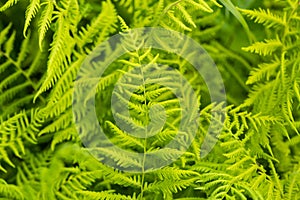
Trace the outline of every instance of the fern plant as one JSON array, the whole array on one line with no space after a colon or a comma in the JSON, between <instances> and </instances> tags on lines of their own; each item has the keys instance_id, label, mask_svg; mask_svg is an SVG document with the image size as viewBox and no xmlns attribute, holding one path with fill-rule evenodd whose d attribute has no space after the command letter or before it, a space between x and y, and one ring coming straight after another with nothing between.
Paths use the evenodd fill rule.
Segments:
<instances>
[{"instance_id":1,"label":"fern plant","mask_svg":"<svg viewBox=\"0 0 300 200\"><path fill-rule=\"evenodd\" d=\"M32 0L28 1L6 0L0 4L0 199L39 199L43 200L70 199L87 200L128 199L176 199L180 200L197 199L299 199L300 181L299 131L300 127L300 56L299 49L300 27L299 0L254 1L220 0L165 0L153 1L133 0L123 1L107 0L103 1L69 0ZM139 48L145 41L130 30L144 27L160 27L187 35L202 46L214 61L223 78L227 97L226 102L214 102L210 95L219 90L211 91L208 83L189 61L173 52L154 48ZM105 42L118 33L126 38L120 46ZM84 71L82 67L97 50L104 53L90 61L95 68ZM97 120L95 124L86 114L91 111L84 108L91 102L96 102L93 108ZM82 98L84 103L74 110L74 97ZM101 68L104 59L114 59L106 69ZM162 45L166 45L172 37L160 40ZM127 50L125 54L116 57L120 49ZM203 55L198 54L197 59L205 64ZM99 124L105 134L99 137ZM216 76L211 76L209 81L218 82ZM179 41L170 41L176 46Z\"/></svg>"}]
</instances>

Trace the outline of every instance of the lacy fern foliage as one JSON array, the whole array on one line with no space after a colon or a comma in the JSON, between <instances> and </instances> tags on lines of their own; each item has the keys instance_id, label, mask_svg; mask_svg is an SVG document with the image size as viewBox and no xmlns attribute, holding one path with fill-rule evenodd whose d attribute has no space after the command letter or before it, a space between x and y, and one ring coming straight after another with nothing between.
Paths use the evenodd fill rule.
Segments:
<instances>
[{"instance_id":1,"label":"lacy fern foliage","mask_svg":"<svg viewBox=\"0 0 300 200\"><path fill-rule=\"evenodd\" d=\"M34 199L47 200L91 200L143 200L233 199L288 200L299 199L300 183L300 50L300 5L298 0L275 1L199 0L148 0L107 0L103 1L71 0L7 0L0 2L0 199L30 200ZM201 74L185 59L171 52L153 48L140 49L144 39L132 34L129 30L143 27L159 27L180 32L187 35L200 44L212 58L222 75L227 97L226 102L212 102L211 93L221 91L210 91ZM100 147L97 139L97 127L85 117L86 109L73 110L74 95L87 94L79 90L74 94L74 88L78 85L84 88L92 88L84 98L84 105L96 99L94 111L106 137ZM119 48L110 43L102 49L104 53L93 60L94 68L84 71L79 69L93 51L112 36L119 33L127 38ZM99 80L99 68L103 63L103 57L114 59ZM188 146L188 148L172 148L168 146L175 138L177 146ZM78 129L74 121L85 122L85 129ZM118 48L130 50L116 58ZM171 42L162 37L161 45ZM191 120L200 126L189 126ZM214 146L211 151L202 144ZM202 61L204 55L197 55L198 60ZM211 81L218 81L215 76L210 76ZM124 151L115 150L112 146L116 146ZM186 81L175 75L180 74ZM173 90L165 85L178 88ZM160 154L151 157L156 151ZM85 145L83 138L90 146ZM176 45L178 41L171 41Z\"/></svg>"}]
</instances>

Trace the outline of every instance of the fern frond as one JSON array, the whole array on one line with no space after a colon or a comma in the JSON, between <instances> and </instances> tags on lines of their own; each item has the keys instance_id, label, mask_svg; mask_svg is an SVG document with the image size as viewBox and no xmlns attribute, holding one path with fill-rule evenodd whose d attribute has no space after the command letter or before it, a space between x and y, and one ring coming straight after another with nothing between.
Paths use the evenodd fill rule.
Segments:
<instances>
[{"instance_id":1,"label":"fern frond","mask_svg":"<svg viewBox=\"0 0 300 200\"><path fill-rule=\"evenodd\" d=\"M14 73L7 77L3 80L2 81L0 84L0 91L2 94L3 90L4 90L9 87L10 84L14 83L14 81L15 81L23 75L21 71Z\"/></svg>"},{"instance_id":2,"label":"fern frond","mask_svg":"<svg viewBox=\"0 0 300 200\"><path fill-rule=\"evenodd\" d=\"M22 43L21 46L20 51L19 53L16 61L16 65L21 67L22 69L22 64L25 60L28 54L28 52L31 50L27 47L29 47L30 39L30 35L31 37L30 31L28 35ZM37 55L37 58L40 58L39 52ZM31 74L28 72L27 71L29 78ZM30 66L29 70L32 70L32 66Z\"/></svg>"},{"instance_id":3,"label":"fern frond","mask_svg":"<svg viewBox=\"0 0 300 200\"><path fill-rule=\"evenodd\" d=\"M106 122L108 125L116 135L115 137L114 135L113 141L117 142L117 144L126 147L141 147L139 148L144 149L144 145L140 140L129 135L117 127L116 125L109 121Z\"/></svg>"},{"instance_id":4,"label":"fern frond","mask_svg":"<svg viewBox=\"0 0 300 200\"><path fill-rule=\"evenodd\" d=\"M25 83L12 87L7 90L1 94L0 99L1 105L3 105L3 103L10 101L14 98L15 98L16 95L21 93L21 92L25 90L31 86L29 82L25 82Z\"/></svg>"},{"instance_id":5,"label":"fern frond","mask_svg":"<svg viewBox=\"0 0 300 200\"><path fill-rule=\"evenodd\" d=\"M187 26L180 20L176 17L175 16L173 12L174 11L168 11L167 14L168 16L172 21L174 23L180 28L187 31L191 31L193 29L191 29Z\"/></svg>"},{"instance_id":6,"label":"fern frond","mask_svg":"<svg viewBox=\"0 0 300 200\"><path fill-rule=\"evenodd\" d=\"M62 75L65 70L66 66L71 55L71 51L74 45L74 39L70 36L70 32L71 27L67 25L68 21L65 19L64 12L61 11L61 12L56 15L57 21L57 30L54 36L53 42L51 44L51 51L47 65L48 67L47 72L47 76L37 93L34 100L42 93L51 88L57 81Z\"/></svg>"},{"instance_id":7,"label":"fern frond","mask_svg":"<svg viewBox=\"0 0 300 200\"><path fill-rule=\"evenodd\" d=\"M79 34L79 41L78 43L80 47L84 47L84 45L91 43L97 38L97 42L96 43L98 44L104 40L107 35L114 32L115 30L114 26L117 21L117 16L116 11L113 4L109 1L103 1L102 4L102 9L101 13L97 16L97 18L92 21L92 23L85 28L82 28L82 29Z\"/></svg>"},{"instance_id":8,"label":"fern frond","mask_svg":"<svg viewBox=\"0 0 300 200\"><path fill-rule=\"evenodd\" d=\"M32 126L31 126L29 121L24 111L19 114L17 114L5 121L3 122L1 119L0 130L0 135L1 141L0 150L1 152L0 161L2 160L6 162L8 164L13 167L15 167L15 166L11 160L11 156L9 156L9 151L7 150L11 150L15 156L21 158L21 154L25 154L25 150L22 138L29 139L29 141L31 141L35 138L31 139L30 136L34 137L31 132L30 128L34 130L36 128ZM0 170L6 171L2 166ZM32 122L34 117L32 114ZM29 135L26 134L28 133Z\"/></svg>"},{"instance_id":9,"label":"fern frond","mask_svg":"<svg viewBox=\"0 0 300 200\"><path fill-rule=\"evenodd\" d=\"M0 8L0 12L2 12L13 6L13 5L18 3L20 1L18 0L7 0L5 4Z\"/></svg>"},{"instance_id":10,"label":"fern frond","mask_svg":"<svg viewBox=\"0 0 300 200\"><path fill-rule=\"evenodd\" d=\"M57 119L53 122L47 126L42 130L40 131L39 136L44 135L42 134L56 132L63 129L68 127L72 122L72 117L71 117L72 112L71 108L64 113Z\"/></svg>"},{"instance_id":11,"label":"fern frond","mask_svg":"<svg viewBox=\"0 0 300 200\"><path fill-rule=\"evenodd\" d=\"M74 89L68 89L70 90L66 91L65 92L61 97L55 98L57 96L53 96L53 99L50 99L50 100L45 109L46 111L47 109L46 116L44 117L49 118L56 117L60 116L64 111L65 113L72 104L73 90Z\"/></svg>"},{"instance_id":12,"label":"fern frond","mask_svg":"<svg viewBox=\"0 0 300 200\"><path fill-rule=\"evenodd\" d=\"M177 4L176 6L180 12L181 12L184 19L187 23L191 25L195 28L196 28L196 25L193 20L192 17L185 9L181 4Z\"/></svg>"},{"instance_id":13,"label":"fern frond","mask_svg":"<svg viewBox=\"0 0 300 200\"><path fill-rule=\"evenodd\" d=\"M145 106L138 104L133 103L129 101L128 103L127 99L124 98L122 94L116 93L114 93L120 102L124 104L124 105L128 104L128 108L133 110L137 113L140 113L141 114L146 112L147 110L147 108Z\"/></svg>"},{"instance_id":14,"label":"fern frond","mask_svg":"<svg viewBox=\"0 0 300 200\"><path fill-rule=\"evenodd\" d=\"M200 175L196 172L191 170L184 170L173 167L164 167L164 168L158 171L152 173L154 174L161 180L179 180L183 178L187 178L191 176L196 176Z\"/></svg>"},{"instance_id":15,"label":"fern frond","mask_svg":"<svg viewBox=\"0 0 300 200\"><path fill-rule=\"evenodd\" d=\"M42 43L46 34L46 33L50 26L50 24L52 21L52 17L54 9L54 2L50 0L46 0L48 1L42 3L40 6L45 6L45 7L41 13L41 16L38 23L39 41L39 46L41 50L42 48Z\"/></svg>"},{"instance_id":16,"label":"fern frond","mask_svg":"<svg viewBox=\"0 0 300 200\"><path fill-rule=\"evenodd\" d=\"M26 10L25 17L25 23L23 31L23 34L26 38L26 32L29 26L31 21L35 16L40 8L40 0L31 0L29 5L28 6Z\"/></svg>"},{"instance_id":17,"label":"fern frond","mask_svg":"<svg viewBox=\"0 0 300 200\"><path fill-rule=\"evenodd\" d=\"M123 173L117 170L113 170L112 168L107 168L102 171L102 172L105 177L104 179L106 179L110 180L111 183L117 184L121 186L137 188L140 188L142 184L141 176L133 175L125 173Z\"/></svg>"},{"instance_id":18,"label":"fern frond","mask_svg":"<svg viewBox=\"0 0 300 200\"><path fill-rule=\"evenodd\" d=\"M162 145L166 143L166 141L170 141L172 139L176 136L177 132L176 130L165 129L161 131L155 135L155 142L154 140L153 145L157 144L158 145Z\"/></svg>"},{"instance_id":19,"label":"fern frond","mask_svg":"<svg viewBox=\"0 0 300 200\"><path fill-rule=\"evenodd\" d=\"M118 16L119 22L120 20L121 28L122 32L125 32L129 30L130 29L128 25L126 23L124 19L120 16Z\"/></svg>"},{"instance_id":20,"label":"fern frond","mask_svg":"<svg viewBox=\"0 0 300 200\"><path fill-rule=\"evenodd\" d=\"M14 48L14 44L16 33L15 31L14 31L6 42L4 46L4 49L7 56L9 57L12 55L10 55L12 51Z\"/></svg>"},{"instance_id":21,"label":"fern frond","mask_svg":"<svg viewBox=\"0 0 300 200\"><path fill-rule=\"evenodd\" d=\"M267 39L263 42L257 42L248 47L243 47L242 50L247 51L253 53L257 53L257 54L265 56L270 55L274 52L281 47L283 47L283 45L279 39Z\"/></svg>"},{"instance_id":22,"label":"fern frond","mask_svg":"<svg viewBox=\"0 0 300 200\"><path fill-rule=\"evenodd\" d=\"M11 23L7 25L0 33L0 48L7 39L7 36L9 32L9 31L11 28L12 24Z\"/></svg>"},{"instance_id":23,"label":"fern frond","mask_svg":"<svg viewBox=\"0 0 300 200\"><path fill-rule=\"evenodd\" d=\"M0 86L0 105L2 105L1 109L1 116L5 117L12 114L25 106L33 107L33 105L30 106L33 94L39 85L38 79L34 79L32 75L35 75L36 65L35 61L40 60L43 55L38 52L33 51L33 57L29 57L26 59L28 53L32 48L30 43L32 40L29 33L27 38L21 42L21 49L19 53L16 52L14 47L15 39L15 34L14 31L3 46L3 50L0 50L0 56L4 56L3 59L3 63L0 64L0 75L6 77L1 81ZM3 37L0 39L5 39L11 26L9 24L3 31L0 37ZM39 66L39 70L44 69ZM14 55L18 55L17 59ZM14 99L14 101L10 100Z\"/></svg>"},{"instance_id":24,"label":"fern frond","mask_svg":"<svg viewBox=\"0 0 300 200\"><path fill-rule=\"evenodd\" d=\"M82 171L75 168L68 168L70 169L65 169L65 172L71 172L68 178L68 181L65 182L60 186L61 190L56 193L57 196L61 198L70 199L77 199L78 197L78 193L73 191L82 191L86 190L86 188L90 186L94 183L97 178L101 178L103 175L101 170L87 171Z\"/></svg>"},{"instance_id":25,"label":"fern frond","mask_svg":"<svg viewBox=\"0 0 300 200\"><path fill-rule=\"evenodd\" d=\"M269 8L253 10L239 9L242 13L265 27L267 31L253 30L262 40L242 49L259 55L254 57L240 51L239 44L245 44L242 31L234 32L237 24L230 22L229 11L242 25L251 39L251 33L247 24L232 0L205 0L178 0L174 1L116 0L95 1L75 0L28 0L15 10L26 9L23 35L27 38L20 42L18 24L7 24L7 19L0 23L0 137L0 170L6 172L0 180L0 198L7 199L75 200L104 199L158 199L198 200L206 198L213 199L247 199L264 200L297 199L299 190L299 149L300 137L297 133L300 126L299 114L300 90L299 43L300 33L299 0L276 1L264 0L256 5L252 2L238 2L243 8L259 5ZM131 34L130 28L154 26L152 25L189 32L189 36L202 44L203 52L196 56L187 42L181 49L181 41L168 36L162 37L153 32L154 39L164 47L170 47L166 42L171 42L174 50L196 57L199 64L211 67L205 49L213 58L222 74L226 85L239 83L239 87L229 87L227 93L235 105L225 107L224 103L213 102L210 95L224 91L209 91L204 79L208 78L219 83L209 69L202 68L205 76L192 67L188 60L174 53L150 47L143 49L146 40L138 34ZM87 104L92 98L96 104L94 109L99 124L91 123L90 118L84 115L90 112L79 104L78 113L71 105L77 101L72 96L86 90L91 88L83 98ZM120 30L125 39L116 42L102 42ZM19 0L9 0L2 3L1 11L15 4ZM98 124L106 134L96 141ZM237 40L222 37L222 33L235 33ZM114 61L105 70L103 61ZM124 50L134 50L119 57L118 53ZM7 12L3 16L14 17L20 16ZM37 20L37 30L29 28ZM83 64L91 65L90 69L84 70ZM13 22L23 21L16 17ZM116 97L115 101L111 101L110 96ZM226 11L219 9L223 4ZM206 157L201 156L210 151ZM211 150L205 147L214 146ZM241 94L237 99L235 94ZM38 51L43 47L45 51Z\"/></svg>"},{"instance_id":26,"label":"fern frond","mask_svg":"<svg viewBox=\"0 0 300 200\"><path fill-rule=\"evenodd\" d=\"M144 191L147 192L161 191L163 193L164 197L168 196L170 194L179 192L191 185L198 179L194 177L191 178L175 180L171 179L166 179L162 181L157 181L153 183L151 183L145 187Z\"/></svg>"},{"instance_id":27,"label":"fern frond","mask_svg":"<svg viewBox=\"0 0 300 200\"><path fill-rule=\"evenodd\" d=\"M54 117L58 116L68 108L72 105L73 87L73 81L75 80L77 73L77 71L81 65L83 60L86 56L81 56L75 61L69 67L64 73L60 79L57 82L55 86L51 92L51 96L48 102L47 108L47 117Z\"/></svg>"},{"instance_id":28,"label":"fern frond","mask_svg":"<svg viewBox=\"0 0 300 200\"><path fill-rule=\"evenodd\" d=\"M239 161L235 163L231 166L226 169L231 170L237 170L243 167L248 164L250 164L246 161L249 161L253 158L249 157L247 157L247 156L243 158Z\"/></svg>"},{"instance_id":29,"label":"fern frond","mask_svg":"<svg viewBox=\"0 0 300 200\"><path fill-rule=\"evenodd\" d=\"M189 3L196 8L196 9L206 11L204 12L212 13L213 11L209 5L203 0L198 0L198 2L193 0L188 0L185 2Z\"/></svg>"},{"instance_id":30,"label":"fern frond","mask_svg":"<svg viewBox=\"0 0 300 200\"><path fill-rule=\"evenodd\" d=\"M143 127L143 126L145 122L144 122L140 119L138 119L134 117L126 116L118 113L117 112L116 117L123 121L127 125L134 129L134 127L138 126L136 125Z\"/></svg>"},{"instance_id":31,"label":"fern frond","mask_svg":"<svg viewBox=\"0 0 300 200\"><path fill-rule=\"evenodd\" d=\"M100 81L99 78L91 79L85 79L81 82L82 81L78 81L77 83L84 84L94 84L96 80L96 84L99 80L96 90L97 93L103 91L109 86L110 86L115 83L120 78L121 74L119 71L115 71L106 76L102 77L101 77Z\"/></svg>"},{"instance_id":32,"label":"fern frond","mask_svg":"<svg viewBox=\"0 0 300 200\"><path fill-rule=\"evenodd\" d=\"M271 76L274 76L276 72L276 69L280 66L280 62L279 60L275 60L271 63L263 63L258 65L258 68L255 69L250 72L250 75L246 83L247 84L252 84L257 82L261 80L269 80Z\"/></svg>"},{"instance_id":33,"label":"fern frond","mask_svg":"<svg viewBox=\"0 0 300 200\"><path fill-rule=\"evenodd\" d=\"M78 135L78 133L75 127L74 126L70 126L70 127L63 129L54 133L53 140L51 142L51 150L54 151L56 146L61 143L67 141L75 141L79 140Z\"/></svg>"},{"instance_id":34,"label":"fern frond","mask_svg":"<svg viewBox=\"0 0 300 200\"><path fill-rule=\"evenodd\" d=\"M0 180L0 193L3 198L19 200L23 200L24 198L24 196L19 187L16 186L11 184L7 184L5 180L1 179Z\"/></svg>"},{"instance_id":35,"label":"fern frond","mask_svg":"<svg viewBox=\"0 0 300 200\"><path fill-rule=\"evenodd\" d=\"M73 31L76 27L78 22L76 21L78 17L74 16L78 9L75 4L73 5L71 1L69 1L63 5L63 6L54 18L57 19L56 24L58 26L55 34L54 39L51 45L51 52L49 57L48 66L47 76L43 84L40 88L36 95L36 97L47 90L51 88L63 74L66 70L66 66L69 62L71 54L75 44L75 39L71 36L69 31ZM99 15L98 22L93 23L87 30L85 28L80 34L82 38L76 38L83 42L77 42L80 48L82 48L87 44L91 42L91 40L95 39L100 42L105 38L108 30L111 31L116 29L112 28L106 29L115 23L117 17L114 14L111 18L106 16L111 16L111 13L114 13L114 8L112 4L104 2L103 12ZM101 34L95 34L100 27L102 27L105 29L101 29ZM71 12L68 16L70 18L65 18L64 12ZM50 23L46 23L47 20L43 20L45 25ZM68 21L71 25L67 25ZM109 12L109 14L106 13Z\"/></svg>"},{"instance_id":36,"label":"fern frond","mask_svg":"<svg viewBox=\"0 0 300 200\"><path fill-rule=\"evenodd\" d=\"M133 200L137 198L132 198L132 197L119 194L116 194L115 191L111 190L109 191L103 191L99 192L89 191L84 191L78 192L79 196L83 199L88 200Z\"/></svg>"},{"instance_id":37,"label":"fern frond","mask_svg":"<svg viewBox=\"0 0 300 200\"><path fill-rule=\"evenodd\" d=\"M300 190L299 181L298 182L299 178L299 174L300 176L299 172L295 172L297 173L291 174L290 174L289 178L288 176L287 183L285 185L286 187L284 188L286 191L285 199L296 199L298 196Z\"/></svg>"},{"instance_id":38,"label":"fern frond","mask_svg":"<svg viewBox=\"0 0 300 200\"><path fill-rule=\"evenodd\" d=\"M103 159L105 158L111 160L120 168L130 169L131 168L136 169L134 168L141 169L142 167L142 163L139 159L136 154L129 154L125 152L127 151L123 152L118 151L116 150L117 149L105 147L107 148L95 148L91 149L91 152L96 155L98 156L96 157ZM134 180L130 180L131 183ZM136 182L135 186L137 184Z\"/></svg>"},{"instance_id":39,"label":"fern frond","mask_svg":"<svg viewBox=\"0 0 300 200\"><path fill-rule=\"evenodd\" d=\"M286 14L282 17L275 14L268 9L267 10L260 8L257 10L253 10L239 9L241 12L251 18L254 22L259 23L264 25L268 28L282 26L286 26Z\"/></svg>"}]
</instances>

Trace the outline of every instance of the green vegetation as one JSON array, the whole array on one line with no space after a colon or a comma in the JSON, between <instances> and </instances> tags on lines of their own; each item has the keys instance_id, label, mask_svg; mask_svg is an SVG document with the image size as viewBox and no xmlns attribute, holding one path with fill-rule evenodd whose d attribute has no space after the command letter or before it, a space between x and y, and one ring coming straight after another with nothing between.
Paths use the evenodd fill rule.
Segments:
<instances>
[{"instance_id":1,"label":"green vegetation","mask_svg":"<svg viewBox=\"0 0 300 200\"><path fill-rule=\"evenodd\" d=\"M49 200L106 200L145 199L158 200L165 199L190 200L213 199L253 199L263 200L300 199L300 25L300 1L293 0L118 0L4 0L0 4L0 199ZM159 156L159 160L140 160L110 148L99 147L93 139L94 127L83 117L85 109L73 111L74 84L89 85L95 83L95 79L89 78L98 71L79 71L84 61L94 49L112 36L119 33L127 35L126 45L137 49L142 39L130 34L130 30L144 27L159 27L180 32L192 38L204 48L214 61L223 78L226 91L226 102L212 102L208 87L202 76L183 58L173 53L157 49L138 49L115 59L104 72L93 93L87 96L86 103L92 99L96 100L95 109L98 120L106 135L114 145L129 152L149 153L162 149L180 133L180 142L187 143L189 135L196 135L187 149L168 149ZM132 131L152 123L164 123L161 129L146 130L146 138L135 137L117 125L117 121L129 124ZM190 119L200 124L195 133L180 132L179 127L185 110ZM166 66L171 67L189 82L185 84L165 78L174 75L168 70L155 77L155 70L160 70ZM182 105L174 92L163 85L173 84L183 90L183 96L192 97ZM128 105L129 116L111 108L111 99L115 95L119 103L116 108ZM181 156L160 169L147 171L146 166L167 162L175 155ZM148 80L139 85L118 82L124 74L131 80ZM214 146L209 153L200 147L208 136ZM77 129L74 120L84 122L90 131L86 132ZM113 46L107 45L104 56L114 56ZM142 73L153 66L154 76L149 76ZM82 134L93 147L85 147L82 143ZM136 166L142 171L135 173L126 170ZM206 135L209 128L215 133L222 132L215 135ZM134 88L129 99L122 98ZM169 38L161 38L163 45ZM115 169L106 163L114 163ZM119 90L113 92L118 85Z\"/></svg>"}]
</instances>

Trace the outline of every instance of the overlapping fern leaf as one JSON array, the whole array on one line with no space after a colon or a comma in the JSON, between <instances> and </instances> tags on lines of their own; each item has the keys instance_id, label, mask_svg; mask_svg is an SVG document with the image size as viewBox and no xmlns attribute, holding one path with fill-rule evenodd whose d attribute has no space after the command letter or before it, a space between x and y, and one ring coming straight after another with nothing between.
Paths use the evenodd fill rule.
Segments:
<instances>
[{"instance_id":1,"label":"overlapping fern leaf","mask_svg":"<svg viewBox=\"0 0 300 200\"><path fill-rule=\"evenodd\" d=\"M279 173L284 171L290 173L295 173L292 167L295 158L297 160L298 154L293 151L299 147L289 142L294 140L298 137L299 129L295 122L299 120L298 110L299 110L299 58L299 20L297 20L299 16L299 5L297 1L287 1L282 4L286 9L282 10L278 9L272 11L264 9L254 10L240 10L246 15L256 22L264 25L266 29L271 31L269 38L262 42L257 42L248 47L242 48L246 51L258 54L263 57L263 61L268 60L258 65L258 67L252 70L248 79L247 84L252 85L252 90L248 98L240 107L252 107L253 112L257 113L260 112L280 119L282 123L266 127L269 133L266 137L270 137L270 147L272 147L272 153L276 159L281 160L280 164L269 160L271 168L277 167L273 171L272 176L277 179L278 186L281 184L279 180ZM276 198L283 198L285 190L279 187L280 194ZM295 189L290 189L291 193L287 194L291 199L291 194L293 190L299 188L295 185Z\"/></svg>"},{"instance_id":2,"label":"overlapping fern leaf","mask_svg":"<svg viewBox=\"0 0 300 200\"><path fill-rule=\"evenodd\" d=\"M41 60L46 56L38 51L36 53L29 44L34 38L29 37L23 41L20 47L22 49L18 52L14 51L14 47L16 43L15 39L16 33L11 30L11 23L0 34L0 55L1 59L0 70L1 81L0 85L1 89L0 98L0 112L1 126L0 130L1 134L1 166L3 162L15 168L15 164L11 160L12 156L16 156L20 159L25 152L25 143L36 143L38 127L43 120L43 116L39 114L38 108L32 106L32 102L36 91L41 83L40 80L37 80L33 77L40 73L43 68ZM38 98L37 106L45 101L43 98ZM31 56L27 57L30 51L33 52ZM1 167L2 172L7 170L3 167Z\"/></svg>"}]
</instances>

